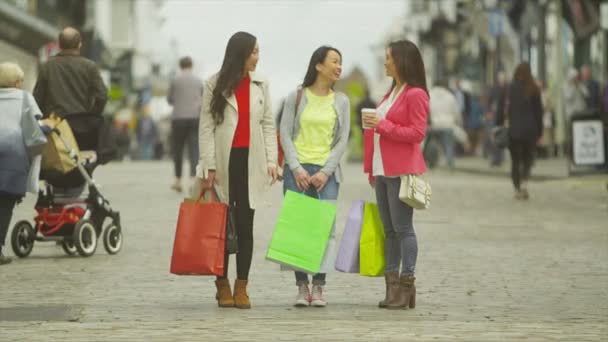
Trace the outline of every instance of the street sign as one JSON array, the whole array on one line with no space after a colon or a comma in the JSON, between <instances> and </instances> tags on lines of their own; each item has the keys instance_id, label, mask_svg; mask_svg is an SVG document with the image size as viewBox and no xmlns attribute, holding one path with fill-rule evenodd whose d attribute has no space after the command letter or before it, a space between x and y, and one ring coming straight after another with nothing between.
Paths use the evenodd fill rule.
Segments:
<instances>
[{"instance_id":1,"label":"street sign","mask_svg":"<svg viewBox=\"0 0 608 342\"><path fill-rule=\"evenodd\" d=\"M605 158L603 128L602 121L598 120L582 120L572 122L573 146L573 160L576 165L604 165Z\"/></svg>"}]
</instances>

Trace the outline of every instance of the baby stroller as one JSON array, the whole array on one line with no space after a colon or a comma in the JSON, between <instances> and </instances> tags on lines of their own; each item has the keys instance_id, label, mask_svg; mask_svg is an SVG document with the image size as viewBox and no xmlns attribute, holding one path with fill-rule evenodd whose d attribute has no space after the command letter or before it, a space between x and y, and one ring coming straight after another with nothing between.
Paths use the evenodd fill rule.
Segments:
<instances>
[{"instance_id":1,"label":"baby stroller","mask_svg":"<svg viewBox=\"0 0 608 342\"><path fill-rule=\"evenodd\" d=\"M92 178L93 172L97 166L107 163L111 158L112 153L108 153L108 149L97 149L104 141L103 137L109 129L101 116L95 117L84 114L77 115L73 114L66 119L72 128L76 140L82 151L79 155L55 127L50 134L56 134L70 153L70 158L76 162L77 168L65 174L43 171L40 176L42 182L35 208L37 212L33 225L27 220L19 221L14 225L11 236L11 245L14 252L18 257L27 257L31 253L35 241L54 241L61 245L66 254L73 255L77 253L81 256L88 257L94 254L98 245L98 238L102 237L104 248L111 255L118 253L122 249L123 238L119 212L113 211L108 200L102 195L98 186ZM84 187L88 188L88 194L83 196ZM103 228L106 218L111 221Z\"/></svg>"}]
</instances>

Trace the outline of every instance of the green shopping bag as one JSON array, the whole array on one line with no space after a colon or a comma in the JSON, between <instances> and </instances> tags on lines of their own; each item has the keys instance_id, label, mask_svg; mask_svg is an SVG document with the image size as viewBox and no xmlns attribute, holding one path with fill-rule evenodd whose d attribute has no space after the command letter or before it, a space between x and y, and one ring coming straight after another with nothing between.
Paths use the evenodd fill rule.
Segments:
<instances>
[{"instance_id":1,"label":"green shopping bag","mask_svg":"<svg viewBox=\"0 0 608 342\"><path fill-rule=\"evenodd\" d=\"M318 273L323 259L336 213L336 205L327 202L288 190L285 195L272 238L266 254L267 259L289 267L311 273Z\"/></svg>"},{"instance_id":2,"label":"green shopping bag","mask_svg":"<svg viewBox=\"0 0 608 342\"><path fill-rule=\"evenodd\" d=\"M379 213L377 205L372 203L365 203L362 227L360 241L360 275L374 277L383 275L385 266L384 245L385 238L383 225Z\"/></svg>"}]
</instances>

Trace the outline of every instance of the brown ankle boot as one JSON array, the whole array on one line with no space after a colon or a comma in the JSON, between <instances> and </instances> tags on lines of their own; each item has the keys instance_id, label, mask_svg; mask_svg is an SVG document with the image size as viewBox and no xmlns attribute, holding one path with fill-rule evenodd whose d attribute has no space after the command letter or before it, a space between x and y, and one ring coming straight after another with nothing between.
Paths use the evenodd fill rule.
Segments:
<instances>
[{"instance_id":1,"label":"brown ankle boot","mask_svg":"<svg viewBox=\"0 0 608 342\"><path fill-rule=\"evenodd\" d=\"M225 278L217 279L215 282L217 290L216 297L219 307L234 307L235 303L232 295L229 281Z\"/></svg>"},{"instance_id":2,"label":"brown ankle boot","mask_svg":"<svg viewBox=\"0 0 608 342\"><path fill-rule=\"evenodd\" d=\"M378 305L381 308L386 308L387 306L386 302L394 302L395 298L395 293L394 288L391 288L390 285L391 283L399 285L398 284L399 279L398 272L387 272L389 273L385 273L385 277L386 289L385 299L379 302Z\"/></svg>"},{"instance_id":3,"label":"brown ankle boot","mask_svg":"<svg viewBox=\"0 0 608 342\"><path fill-rule=\"evenodd\" d=\"M398 285L396 298L395 302L387 302L387 309L407 309L408 307L412 309L415 308L416 297L415 278L413 275L402 275L399 280Z\"/></svg>"},{"instance_id":4,"label":"brown ankle boot","mask_svg":"<svg viewBox=\"0 0 608 342\"><path fill-rule=\"evenodd\" d=\"M237 279L234 286L234 302L236 307L240 309L250 309L251 307L249 297L246 290L248 282L247 280L243 280Z\"/></svg>"}]
</instances>

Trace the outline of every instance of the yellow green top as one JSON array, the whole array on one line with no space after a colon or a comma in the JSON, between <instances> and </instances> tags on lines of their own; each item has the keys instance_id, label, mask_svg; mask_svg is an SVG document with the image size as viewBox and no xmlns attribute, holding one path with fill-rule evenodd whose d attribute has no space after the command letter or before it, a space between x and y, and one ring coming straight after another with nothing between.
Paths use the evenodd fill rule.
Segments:
<instances>
[{"instance_id":1,"label":"yellow green top","mask_svg":"<svg viewBox=\"0 0 608 342\"><path fill-rule=\"evenodd\" d=\"M335 98L335 93L333 92L325 96L318 96L314 94L307 88L305 88L307 103L300 117L300 131L294 143L298 154L298 161L302 164L312 164L322 166L326 163L329 157L334 136L334 131L337 118L337 113L334 106Z\"/></svg>"}]
</instances>

